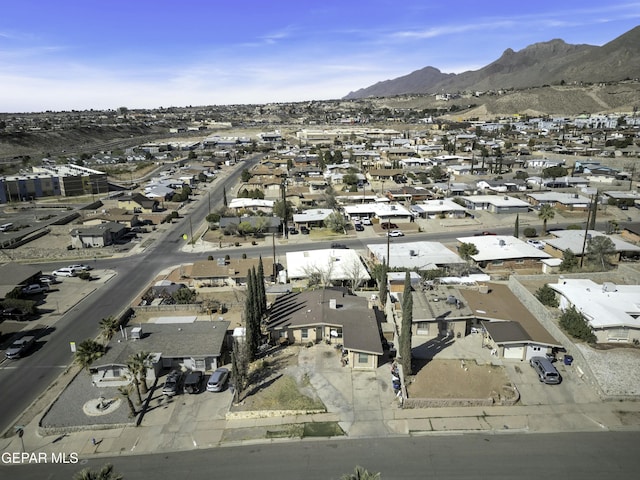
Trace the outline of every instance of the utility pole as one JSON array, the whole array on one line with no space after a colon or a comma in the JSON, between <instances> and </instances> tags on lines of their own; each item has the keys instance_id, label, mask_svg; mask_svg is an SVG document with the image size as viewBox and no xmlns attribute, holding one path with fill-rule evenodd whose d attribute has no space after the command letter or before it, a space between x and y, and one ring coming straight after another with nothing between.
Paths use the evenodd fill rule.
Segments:
<instances>
[{"instance_id":1,"label":"utility pole","mask_svg":"<svg viewBox=\"0 0 640 480\"><path fill-rule=\"evenodd\" d=\"M273 261L273 282L276 283L277 279L277 267L276 256L275 237L275 233L272 233L272 241Z\"/></svg>"},{"instance_id":2,"label":"utility pole","mask_svg":"<svg viewBox=\"0 0 640 480\"><path fill-rule=\"evenodd\" d=\"M594 197L592 193L591 198L589 205L588 214L585 228L584 235L582 250L580 261L580 268L582 268L583 264L586 246L587 240L588 235L589 225L591 218L592 210L593 206L592 205Z\"/></svg>"},{"instance_id":3,"label":"utility pole","mask_svg":"<svg viewBox=\"0 0 640 480\"><path fill-rule=\"evenodd\" d=\"M192 219L190 215L189 219L190 229L191 241L192 249L194 246L193 232L192 223Z\"/></svg>"}]
</instances>

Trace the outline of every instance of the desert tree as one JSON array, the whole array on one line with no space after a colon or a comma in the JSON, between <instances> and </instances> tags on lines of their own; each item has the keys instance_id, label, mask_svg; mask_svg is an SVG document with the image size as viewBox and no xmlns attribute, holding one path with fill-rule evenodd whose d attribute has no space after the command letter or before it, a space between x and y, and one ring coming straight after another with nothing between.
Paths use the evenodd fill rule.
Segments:
<instances>
[{"instance_id":1,"label":"desert tree","mask_svg":"<svg viewBox=\"0 0 640 480\"><path fill-rule=\"evenodd\" d=\"M364 279L367 272L360 259L359 256L355 256L349 261L345 262L343 269L351 284L352 291L356 289Z\"/></svg>"},{"instance_id":2,"label":"desert tree","mask_svg":"<svg viewBox=\"0 0 640 480\"><path fill-rule=\"evenodd\" d=\"M591 238L588 242L586 254L588 259L593 262L600 264L603 270L605 270L610 266L609 259L611 256L615 255L616 251L615 245L609 237L603 235L599 235Z\"/></svg>"},{"instance_id":3,"label":"desert tree","mask_svg":"<svg viewBox=\"0 0 640 480\"><path fill-rule=\"evenodd\" d=\"M402 301L402 317L400 337L399 348L400 359L405 375L411 375L412 371L411 365L412 361L412 351L411 347L412 335L411 329L413 320L413 299L410 272L406 271Z\"/></svg>"},{"instance_id":4,"label":"desert tree","mask_svg":"<svg viewBox=\"0 0 640 480\"><path fill-rule=\"evenodd\" d=\"M567 248L563 253L562 261L559 267L559 271L564 272L570 272L577 268L579 264L578 259L571 249Z\"/></svg>"},{"instance_id":5,"label":"desert tree","mask_svg":"<svg viewBox=\"0 0 640 480\"><path fill-rule=\"evenodd\" d=\"M234 389L234 400L236 403L242 399L242 395L247 385L248 380L249 364L250 363L246 346L246 340L242 338L234 337L231 355L231 376Z\"/></svg>"},{"instance_id":6,"label":"desert tree","mask_svg":"<svg viewBox=\"0 0 640 480\"><path fill-rule=\"evenodd\" d=\"M323 222L324 226L334 232L344 232L347 226L347 222L343 215L338 212L334 212L328 215Z\"/></svg>"}]
</instances>

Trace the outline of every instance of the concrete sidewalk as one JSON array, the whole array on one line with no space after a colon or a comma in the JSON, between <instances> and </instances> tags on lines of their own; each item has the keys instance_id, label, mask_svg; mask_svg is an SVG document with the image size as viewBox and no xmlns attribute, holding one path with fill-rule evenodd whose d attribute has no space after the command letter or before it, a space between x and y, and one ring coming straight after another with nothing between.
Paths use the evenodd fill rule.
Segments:
<instances>
[{"instance_id":1,"label":"concrete sidewalk","mask_svg":"<svg viewBox=\"0 0 640 480\"><path fill-rule=\"evenodd\" d=\"M24 428L23 438L14 435L0 440L2 452L19 452L55 454L76 452L80 458L180 451L223 446L301 440L299 433L304 424L326 422L339 424L346 435L342 438L477 433L490 434L572 432L618 430L640 430L640 402L602 402L556 405L545 404L508 406L401 409L392 389L388 363L374 372L358 372L341 366L332 346L317 345L309 349L300 349L298 365L289 367L286 373L299 378L305 374L327 408L327 412L307 415L280 413L276 416L227 416L233 398L228 390L219 394L181 395L170 400L158 395L153 401L140 426L125 426L109 429L87 426L85 430L44 437L38 433L39 415Z\"/></svg>"}]
</instances>

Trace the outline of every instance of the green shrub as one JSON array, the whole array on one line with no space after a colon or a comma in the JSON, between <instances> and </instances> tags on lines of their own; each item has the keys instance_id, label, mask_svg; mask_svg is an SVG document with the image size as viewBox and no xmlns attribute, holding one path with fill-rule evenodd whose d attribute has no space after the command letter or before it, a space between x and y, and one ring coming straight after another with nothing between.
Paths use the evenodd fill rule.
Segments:
<instances>
[{"instance_id":1,"label":"green shrub","mask_svg":"<svg viewBox=\"0 0 640 480\"><path fill-rule=\"evenodd\" d=\"M536 297L543 305L553 307L557 307L559 303L557 298L553 289L547 285L544 285L535 292Z\"/></svg>"},{"instance_id":2,"label":"green shrub","mask_svg":"<svg viewBox=\"0 0 640 480\"><path fill-rule=\"evenodd\" d=\"M559 317L559 326L574 338L583 340L589 343L595 343L596 337L582 314L580 313L573 306L567 310Z\"/></svg>"},{"instance_id":3,"label":"green shrub","mask_svg":"<svg viewBox=\"0 0 640 480\"><path fill-rule=\"evenodd\" d=\"M527 227L523 229L523 235L528 238L536 237L537 233L536 229L532 227Z\"/></svg>"}]
</instances>

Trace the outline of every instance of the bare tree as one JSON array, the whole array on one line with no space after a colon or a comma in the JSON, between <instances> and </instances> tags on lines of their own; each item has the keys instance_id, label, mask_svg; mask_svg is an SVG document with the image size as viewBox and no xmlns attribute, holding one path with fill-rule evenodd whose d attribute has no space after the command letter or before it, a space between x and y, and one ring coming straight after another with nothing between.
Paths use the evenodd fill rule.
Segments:
<instances>
[{"instance_id":1,"label":"bare tree","mask_svg":"<svg viewBox=\"0 0 640 480\"><path fill-rule=\"evenodd\" d=\"M346 262L343 266L343 270L350 281L352 290L356 289L364 279L367 271L362 262L359 256L354 256L351 260Z\"/></svg>"}]
</instances>

